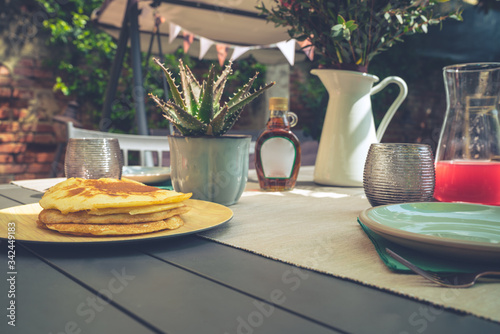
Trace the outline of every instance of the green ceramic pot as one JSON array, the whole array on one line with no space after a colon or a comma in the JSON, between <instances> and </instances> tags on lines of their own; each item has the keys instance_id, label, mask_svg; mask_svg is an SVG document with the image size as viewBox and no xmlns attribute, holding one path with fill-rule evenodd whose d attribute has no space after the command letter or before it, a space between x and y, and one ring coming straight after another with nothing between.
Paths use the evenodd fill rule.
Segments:
<instances>
[{"instance_id":1,"label":"green ceramic pot","mask_svg":"<svg viewBox=\"0 0 500 334\"><path fill-rule=\"evenodd\" d=\"M198 137L168 136L170 148L171 180L175 191L193 194L192 198L227 205L235 204L241 196L245 188L248 176L249 152L251 136L231 135L227 135L219 137Z\"/></svg>"}]
</instances>

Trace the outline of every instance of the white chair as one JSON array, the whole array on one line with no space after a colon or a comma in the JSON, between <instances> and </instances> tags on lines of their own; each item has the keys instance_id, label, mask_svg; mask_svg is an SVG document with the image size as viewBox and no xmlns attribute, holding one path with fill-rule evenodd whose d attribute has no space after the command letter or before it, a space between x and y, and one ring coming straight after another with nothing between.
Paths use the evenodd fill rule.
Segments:
<instances>
[{"instance_id":1,"label":"white chair","mask_svg":"<svg viewBox=\"0 0 500 334\"><path fill-rule=\"evenodd\" d=\"M140 166L153 166L154 164L151 152L157 152L158 156L158 163L161 168L162 164L162 152L170 152L167 136L152 136L140 135L120 134L97 131L83 129L74 127L73 122L67 122L67 126L68 138L117 138L123 153L124 166L128 166L128 151L138 151L140 159Z\"/></svg>"}]
</instances>

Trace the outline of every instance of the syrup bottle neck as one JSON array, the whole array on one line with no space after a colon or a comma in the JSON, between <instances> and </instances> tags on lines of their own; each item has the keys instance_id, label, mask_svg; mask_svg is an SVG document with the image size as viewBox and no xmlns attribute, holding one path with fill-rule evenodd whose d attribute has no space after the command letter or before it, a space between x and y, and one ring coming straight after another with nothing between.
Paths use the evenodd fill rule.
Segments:
<instances>
[{"instance_id":1,"label":"syrup bottle neck","mask_svg":"<svg viewBox=\"0 0 500 334\"><path fill-rule=\"evenodd\" d=\"M284 110L276 110L270 109L270 118L267 125L268 128L284 128L288 130L297 124L298 117L295 113Z\"/></svg>"},{"instance_id":2,"label":"syrup bottle neck","mask_svg":"<svg viewBox=\"0 0 500 334\"><path fill-rule=\"evenodd\" d=\"M290 123L287 116L287 111L285 110L270 110L270 117L267 126L270 129L276 129L278 128L290 130Z\"/></svg>"}]
</instances>

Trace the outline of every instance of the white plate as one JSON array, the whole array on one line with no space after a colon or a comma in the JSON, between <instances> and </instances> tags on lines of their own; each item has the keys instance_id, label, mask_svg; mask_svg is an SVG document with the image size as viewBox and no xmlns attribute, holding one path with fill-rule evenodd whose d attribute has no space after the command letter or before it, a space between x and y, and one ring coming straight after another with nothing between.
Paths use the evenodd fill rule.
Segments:
<instances>
[{"instance_id":1,"label":"white plate","mask_svg":"<svg viewBox=\"0 0 500 334\"><path fill-rule=\"evenodd\" d=\"M424 202L420 203L408 203L378 206L362 211L359 216L360 221L375 233L398 244L424 252L441 255L461 258L484 260L500 262L500 207L474 204L431 202Z\"/></svg>"},{"instance_id":2,"label":"white plate","mask_svg":"<svg viewBox=\"0 0 500 334\"><path fill-rule=\"evenodd\" d=\"M170 167L153 167L131 166L124 166L122 172L122 176L129 179L148 184L164 182L170 179Z\"/></svg>"}]
</instances>

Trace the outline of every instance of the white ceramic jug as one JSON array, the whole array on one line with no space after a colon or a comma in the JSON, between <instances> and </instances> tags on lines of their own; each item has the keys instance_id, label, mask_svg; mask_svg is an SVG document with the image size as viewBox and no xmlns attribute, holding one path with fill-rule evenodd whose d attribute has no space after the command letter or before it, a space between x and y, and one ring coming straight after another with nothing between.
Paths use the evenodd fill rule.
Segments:
<instances>
[{"instance_id":1,"label":"white ceramic jug","mask_svg":"<svg viewBox=\"0 0 500 334\"><path fill-rule=\"evenodd\" d=\"M315 166L314 181L319 184L341 186L362 186L364 165L369 148L371 144L380 142L390 120L407 95L408 90L405 81L399 77L392 76L386 78L373 88L373 84L380 80L376 76L360 72L326 69L315 69L310 72L318 76L329 93L329 101L322 131ZM399 94L388 110L376 132L372 110L370 96L381 91L390 83L396 83L400 89Z\"/></svg>"}]
</instances>

